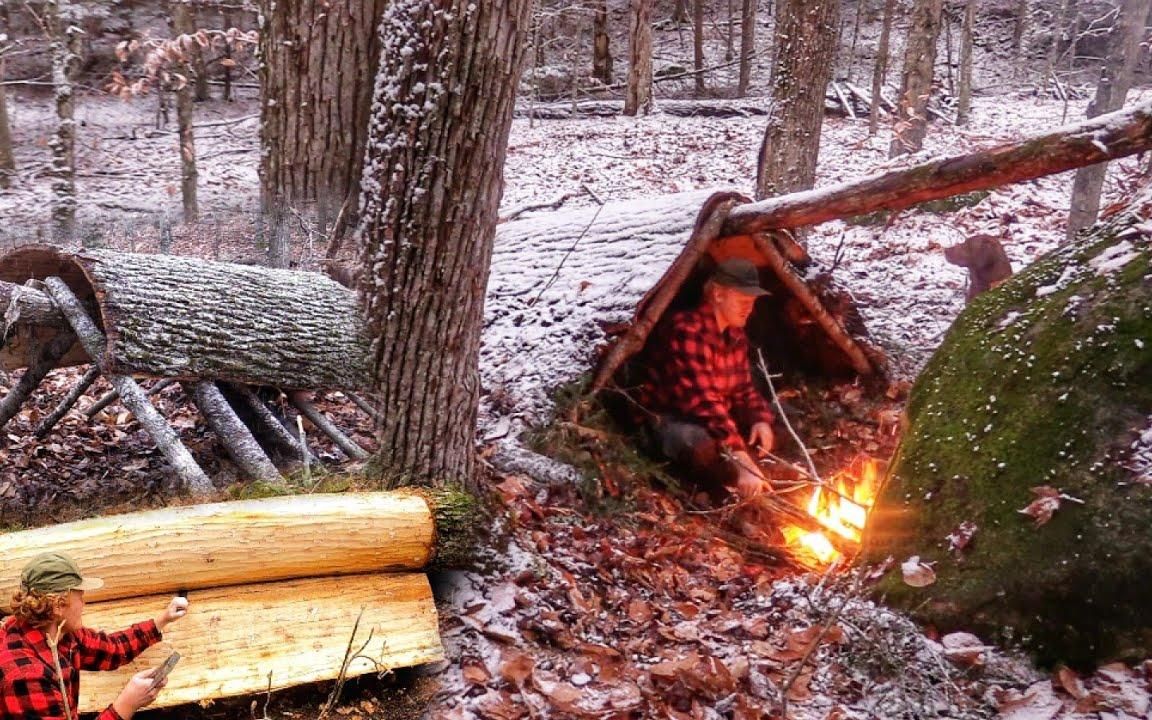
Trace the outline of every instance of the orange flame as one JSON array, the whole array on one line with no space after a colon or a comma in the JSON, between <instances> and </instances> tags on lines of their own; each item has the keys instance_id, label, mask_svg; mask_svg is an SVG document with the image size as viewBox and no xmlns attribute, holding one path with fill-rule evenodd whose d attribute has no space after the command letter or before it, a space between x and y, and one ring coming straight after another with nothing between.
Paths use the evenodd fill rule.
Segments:
<instances>
[{"instance_id":1,"label":"orange flame","mask_svg":"<svg viewBox=\"0 0 1152 720\"><path fill-rule=\"evenodd\" d=\"M861 462L854 462L846 469L838 473L823 485L814 489L807 506L807 512L828 531L852 543L860 543L869 512L874 504L879 487L879 463L871 458L866 458ZM821 565L826 565L839 558L840 554L825 533L806 531L796 527L788 527L783 530L787 544L801 549L802 553L812 557Z\"/></svg>"}]
</instances>

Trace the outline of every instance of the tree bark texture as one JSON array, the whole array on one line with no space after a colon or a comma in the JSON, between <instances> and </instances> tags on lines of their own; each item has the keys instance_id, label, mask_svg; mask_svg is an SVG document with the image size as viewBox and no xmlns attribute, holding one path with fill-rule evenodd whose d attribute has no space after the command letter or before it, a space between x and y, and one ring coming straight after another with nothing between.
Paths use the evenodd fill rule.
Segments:
<instances>
[{"instance_id":1,"label":"tree bark texture","mask_svg":"<svg viewBox=\"0 0 1152 720\"><path fill-rule=\"evenodd\" d=\"M200 58L201 74L203 74L203 61L198 43L190 43L191 47L184 52L189 55L179 71L187 80L175 89L176 99L179 149L181 160L181 191L184 222L189 223L198 221L198 207L197 190L198 176L193 121L197 74L194 68L195 59ZM170 24L174 35L194 35L196 31L192 8L185 2L173 2L170 8Z\"/></svg>"},{"instance_id":2,"label":"tree bark texture","mask_svg":"<svg viewBox=\"0 0 1152 720\"><path fill-rule=\"evenodd\" d=\"M355 654L343 675L349 678L393 668L413 666L443 659L436 609L427 576L415 573L324 577L206 589L190 595L193 609L185 618L165 629L163 640L117 671L81 673L79 710L95 713L107 707L133 674L159 665L174 649L182 653L181 661L151 709L241 695L259 697L282 688L340 677L348 646ZM87 605L84 616L86 625L110 629L125 627L128 622L153 616L171 598L156 595ZM276 551L252 552L257 557Z\"/></svg>"},{"instance_id":3,"label":"tree bark texture","mask_svg":"<svg viewBox=\"0 0 1152 720\"><path fill-rule=\"evenodd\" d=\"M971 106L972 82L972 60L974 27L978 0L967 0L961 34L958 99L956 110L956 125L963 125L967 124Z\"/></svg>"},{"instance_id":4,"label":"tree bark texture","mask_svg":"<svg viewBox=\"0 0 1152 720\"><path fill-rule=\"evenodd\" d=\"M1131 109L1103 116L1044 135L970 154L948 158L828 187L738 206L729 214L721 236L748 235L773 229L800 227L882 210L900 210L922 202L1026 180L1135 154L1152 148L1152 102L1146 102Z\"/></svg>"},{"instance_id":5,"label":"tree bark texture","mask_svg":"<svg viewBox=\"0 0 1152 720\"><path fill-rule=\"evenodd\" d=\"M241 421L215 384L209 380L202 380L192 383L183 383L182 388L187 396L191 398L232 460L249 479L280 487L285 483L279 472L260 446L247 426Z\"/></svg>"},{"instance_id":6,"label":"tree bark texture","mask_svg":"<svg viewBox=\"0 0 1152 720\"><path fill-rule=\"evenodd\" d=\"M71 283L78 296L95 299L107 338L96 358L108 372L194 380L202 378L290 388L362 389L368 385L368 343L352 292L319 273L289 271L156 254L145 255L96 250L68 253L55 248L25 246L0 259L0 267L12 263L34 277L43 277L43 269L70 266L72 272L82 271L81 281Z\"/></svg>"},{"instance_id":7,"label":"tree bark texture","mask_svg":"<svg viewBox=\"0 0 1152 720\"><path fill-rule=\"evenodd\" d=\"M1124 0L1110 34L1108 55L1102 68L1094 99L1089 105L1086 113L1089 118L1114 111L1122 107L1132 83L1133 68L1140 55L1140 43L1144 36L1144 24L1148 11L1148 0ZM1095 222L1099 211L1101 195L1107 172L1107 164L1103 163L1079 169L1074 178L1067 232L1069 238Z\"/></svg>"},{"instance_id":8,"label":"tree bark texture","mask_svg":"<svg viewBox=\"0 0 1152 720\"><path fill-rule=\"evenodd\" d=\"M693 18L693 48L695 79L695 91L697 96L703 96L705 88L704 24L705 19L704 8L704 0L692 0Z\"/></svg>"},{"instance_id":9,"label":"tree bark texture","mask_svg":"<svg viewBox=\"0 0 1152 720\"><path fill-rule=\"evenodd\" d=\"M737 97L743 97L747 95L751 79L751 68L753 56L755 54L756 30L757 0L742 0L740 61L738 74Z\"/></svg>"},{"instance_id":10,"label":"tree bark texture","mask_svg":"<svg viewBox=\"0 0 1152 720\"><path fill-rule=\"evenodd\" d=\"M358 197L373 89L381 44L376 31L388 0L350 0L335 3L322 0L261 0L260 54L261 130L262 153L260 170L262 199L265 208L314 202L338 209L346 198Z\"/></svg>"},{"instance_id":11,"label":"tree bark texture","mask_svg":"<svg viewBox=\"0 0 1152 720\"><path fill-rule=\"evenodd\" d=\"M503 167L532 4L529 0L474 4L466 0L454 0L445 11L416 0L393 0L380 30L385 43L367 155L359 241L360 291L371 342L372 391L379 399L382 423L376 428L386 481L434 484L447 481L473 488L475 459L473 441L479 394L478 355L483 306L503 184Z\"/></svg>"},{"instance_id":12,"label":"tree bark texture","mask_svg":"<svg viewBox=\"0 0 1152 720\"><path fill-rule=\"evenodd\" d=\"M773 107L760 150L757 175L757 199L811 188L815 179L824 109L825 93L832 74L837 46L839 19L839 0L782 0L777 10L775 40L776 55L773 70Z\"/></svg>"},{"instance_id":13,"label":"tree bark texture","mask_svg":"<svg viewBox=\"0 0 1152 720\"><path fill-rule=\"evenodd\" d=\"M152 438L182 483L183 489L195 496L203 497L213 492L213 485L168 423L151 404L137 383L129 376L111 373L102 362L101 368L108 380L120 395L122 401ZM79 300L64 281L57 277L48 277L45 282L51 296L63 313L90 357L97 358L105 342L105 336L87 314Z\"/></svg>"},{"instance_id":14,"label":"tree bark texture","mask_svg":"<svg viewBox=\"0 0 1152 720\"><path fill-rule=\"evenodd\" d=\"M890 157L920 151L927 131L927 105L931 94L936 55L937 40L941 24L943 0L915 0L913 7L906 45L900 96L898 100L898 121L889 152Z\"/></svg>"},{"instance_id":15,"label":"tree bark texture","mask_svg":"<svg viewBox=\"0 0 1152 720\"><path fill-rule=\"evenodd\" d=\"M5 60L2 47L0 50L0 189L10 188L11 178L16 169L12 146L12 138L5 91L3 84L5 76Z\"/></svg>"},{"instance_id":16,"label":"tree bark texture","mask_svg":"<svg viewBox=\"0 0 1152 720\"><path fill-rule=\"evenodd\" d=\"M44 5L44 17L49 35L52 60L52 74L57 120L56 130L49 142L52 159L51 167L53 201L52 214L54 238L60 242L72 241L75 230L76 196L75 179L75 159L76 125L74 118L75 105L73 79L81 60L82 38L78 16L80 11L71 0L47 0Z\"/></svg>"},{"instance_id":17,"label":"tree bark texture","mask_svg":"<svg viewBox=\"0 0 1152 720\"><path fill-rule=\"evenodd\" d=\"M95 602L153 594L308 577L417 570L427 567L433 552L435 521L427 499L410 492L368 492L303 495L181 506L83 520L0 535L4 551L0 556L0 597L12 597L23 565L40 552L68 552L85 571L105 579L105 587L86 592L86 601Z\"/></svg>"},{"instance_id":18,"label":"tree bark texture","mask_svg":"<svg viewBox=\"0 0 1152 720\"><path fill-rule=\"evenodd\" d=\"M880 109L882 104L883 90L887 75L890 52L890 35L896 0L884 0L882 23L875 64L873 68L872 83L872 92L870 100L869 134L874 135L878 129Z\"/></svg>"},{"instance_id":19,"label":"tree bark texture","mask_svg":"<svg viewBox=\"0 0 1152 720\"><path fill-rule=\"evenodd\" d=\"M624 114L630 116L645 115L651 112L653 100L652 41L651 15L653 0L631 0L629 20L629 72L626 84Z\"/></svg>"},{"instance_id":20,"label":"tree bark texture","mask_svg":"<svg viewBox=\"0 0 1152 720\"><path fill-rule=\"evenodd\" d=\"M610 37L608 31L608 19L607 0L593 0L593 76L605 85L613 85L613 59L610 46Z\"/></svg>"}]
</instances>

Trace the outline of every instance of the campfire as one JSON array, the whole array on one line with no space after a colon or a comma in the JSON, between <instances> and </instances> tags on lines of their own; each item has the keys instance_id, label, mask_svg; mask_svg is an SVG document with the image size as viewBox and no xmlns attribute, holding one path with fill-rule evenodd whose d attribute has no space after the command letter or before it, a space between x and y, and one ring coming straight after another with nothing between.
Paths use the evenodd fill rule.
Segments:
<instances>
[{"instance_id":1,"label":"campfire","mask_svg":"<svg viewBox=\"0 0 1152 720\"><path fill-rule=\"evenodd\" d=\"M806 511L823 529L815 531L795 525L785 526L782 530L787 544L804 563L819 567L828 565L841 557L843 548L859 546L869 513L875 502L880 483L881 469L880 462L873 458L864 457L855 461L822 484L814 488L806 506Z\"/></svg>"}]
</instances>

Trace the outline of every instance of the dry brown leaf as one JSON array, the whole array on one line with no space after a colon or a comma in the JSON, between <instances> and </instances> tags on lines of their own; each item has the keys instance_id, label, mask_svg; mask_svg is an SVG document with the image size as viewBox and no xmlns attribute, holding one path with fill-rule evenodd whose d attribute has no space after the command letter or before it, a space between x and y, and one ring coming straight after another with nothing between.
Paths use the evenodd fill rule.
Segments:
<instances>
[{"instance_id":1,"label":"dry brown leaf","mask_svg":"<svg viewBox=\"0 0 1152 720\"><path fill-rule=\"evenodd\" d=\"M464 660L462 664L462 674L466 682L475 685L484 685L491 679L491 675L487 669L479 659L472 659L470 660Z\"/></svg>"},{"instance_id":2,"label":"dry brown leaf","mask_svg":"<svg viewBox=\"0 0 1152 720\"><path fill-rule=\"evenodd\" d=\"M908 560L904 561L901 565L902 576L905 583L910 586L915 587L924 587L933 584L936 580L936 575L934 571L928 564L920 562L919 556L911 556Z\"/></svg>"},{"instance_id":3,"label":"dry brown leaf","mask_svg":"<svg viewBox=\"0 0 1152 720\"><path fill-rule=\"evenodd\" d=\"M944 649L944 655L950 661L962 667L975 667L984 665L986 652L989 648L976 636L970 633L962 632L956 632L945 635L940 641Z\"/></svg>"},{"instance_id":4,"label":"dry brown leaf","mask_svg":"<svg viewBox=\"0 0 1152 720\"><path fill-rule=\"evenodd\" d=\"M528 654L513 648L507 648L502 654L502 660L499 671L502 678L518 686L522 685L530 676L535 667L535 660Z\"/></svg>"},{"instance_id":5,"label":"dry brown leaf","mask_svg":"<svg viewBox=\"0 0 1152 720\"><path fill-rule=\"evenodd\" d=\"M1081 700L1087 697L1088 693L1086 688L1083 682L1075 671L1065 666L1060 666L1057 670L1056 677L1061 687L1071 696L1077 700Z\"/></svg>"},{"instance_id":6,"label":"dry brown leaf","mask_svg":"<svg viewBox=\"0 0 1152 720\"><path fill-rule=\"evenodd\" d=\"M1051 519L1054 513L1060 507L1060 492L1048 486L1039 486L1031 489L1037 498L1026 507L1017 511L1022 514L1028 515L1034 519L1037 527L1044 525Z\"/></svg>"}]
</instances>

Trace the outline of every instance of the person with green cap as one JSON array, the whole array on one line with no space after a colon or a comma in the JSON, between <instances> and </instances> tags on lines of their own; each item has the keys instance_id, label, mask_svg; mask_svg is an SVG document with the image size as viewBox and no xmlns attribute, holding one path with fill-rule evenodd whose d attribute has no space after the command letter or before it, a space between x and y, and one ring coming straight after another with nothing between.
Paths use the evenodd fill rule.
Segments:
<instances>
[{"instance_id":1,"label":"person with green cap","mask_svg":"<svg viewBox=\"0 0 1152 720\"><path fill-rule=\"evenodd\" d=\"M143 621L119 632L102 632L83 627L84 592L101 588L104 582L98 578L82 576L78 566L70 557L60 553L44 553L32 559L22 571L20 586L13 595L10 616L0 629L0 720L75 720L78 716L80 670L113 670L127 663L161 639L164 627L187 614L188 599L176 596L155 619ZM153 668L135 674L113 702L97 716L97 720L128 720L141 708L153 702L164 683L152 687Z\"/></svg>"}]
</instances>

